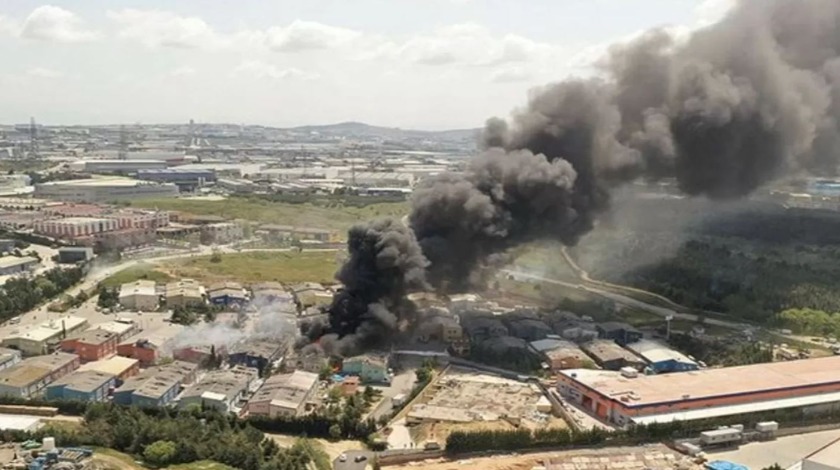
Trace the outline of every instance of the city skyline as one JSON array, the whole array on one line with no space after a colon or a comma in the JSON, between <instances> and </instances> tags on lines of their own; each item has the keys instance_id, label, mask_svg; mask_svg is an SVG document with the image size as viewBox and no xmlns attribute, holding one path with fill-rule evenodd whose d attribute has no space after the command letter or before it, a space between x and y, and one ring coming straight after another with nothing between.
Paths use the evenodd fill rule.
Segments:
<instances>
[{"instance_id":1,"label":"city skyline","mask_svg":"<svg viewBox=\"0 0 840 470\"><path fill-rule=\"evenodd\" d=\"M497 0L361 1L349 5L335 1L226 4L219 2L100 2L61 1L54 4L13 0L0 7L0 46L7 60L0 78L0 97L6 105L0 112L0 123L24 123L32 115L42 124L182 123L194 118L196 122L239 123L283 127L356 121L382 126L432 130L480 127L488 116L503 115L525 102L528 89L573 75L585 76L597 73L593 63L612 43L628 39L652 27L667 26L679 33L707 24L725 12L731 0L561 2L531 1L519 6Z\"/></svg>"}]
</instances>

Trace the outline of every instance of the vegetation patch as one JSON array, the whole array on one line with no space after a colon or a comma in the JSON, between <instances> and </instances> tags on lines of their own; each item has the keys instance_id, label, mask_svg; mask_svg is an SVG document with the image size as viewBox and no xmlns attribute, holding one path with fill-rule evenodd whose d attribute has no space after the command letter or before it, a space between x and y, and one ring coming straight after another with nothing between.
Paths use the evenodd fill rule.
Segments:
<instances>
[{"instance_id":1,"label":"vegetation patch","mask_svg":"<svg viewBox=\"0 0 840 470\"><path fill-rule=\"evenodd\" d=\"M118 287L123 284L140 280L150 280L159 283L170 282L173 278L168 274L158 269L155 265L148 263L141 263L122 270L110 276L99 284L108 288Z\"/></svg>"},{"instance_id":2,"label":"vegetation patch","mask_svg":"<svg viewBox=\"0 0 840 470\"><path fill-rule=\"evenodd\" d=\"M310 282L333 283L335 273L341 259L341 252L329 251L304 251L298 252L282 252L262 251L216 254L212 255L180 259L165 262L160 268L171 276L192 278L203 282L234 281L246 284L271 281L286 283Z\"/></svg>"}]
</instances>

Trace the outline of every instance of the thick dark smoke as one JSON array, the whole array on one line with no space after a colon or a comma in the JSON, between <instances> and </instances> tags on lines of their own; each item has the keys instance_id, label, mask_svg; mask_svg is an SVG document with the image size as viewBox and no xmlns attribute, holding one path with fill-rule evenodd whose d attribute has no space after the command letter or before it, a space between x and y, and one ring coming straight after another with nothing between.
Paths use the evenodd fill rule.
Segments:
<instances>
[{"instance_id":1,"label":"thick dark smoke","mask_svg":"<svg viewBox=\"0 0 840 470\"><path fill-rule=\"evenodd\" d=\"M408 319L411 311L405 297L409 292L428 289L425 275L428 264L412 231L399 221L389 220L378 220L350 228L348 240L349 258L335 276L344 286L335 296L328 311L329 315L328 335L323 336L321 342L326 351L347 355L375 345L387 337L388 333L395 331L401 321ZM324 332L316 326L306 325L311 336L320 336Z\"/></svg>"},{"instance_id":2,"label":"thick dark smoke","mask_svg":"<svg viewBox=\"0 0 840 470\"><path fill-rule=\"evenodd\" d=\"M783 175L802 172L835 173L840 152L840 0L743 0L720 22L677 39L664 30L649 31L630 43L614 46L599 65L602 73L596 78L567 80L531 91L526 107L515 111L509 120L489 119L481 138L485 149L462 174L447 174L426 182L414 192L410 225L423 252L416 249L409 232L399 231L403 251L412 246L410 259L429 259L428 270L422 261L413 262L410 277L401 268L389 270L399 281L370 268L373 249L359 250L351 239L351 260L340 276L349 287L332 308L331 330L342 336L372 328L380 331L393 325L394 306L413 281L423 279L424 270L432 287L449 292L469 287L478 268L513 245L548 237L571 245L592 228L597 215L609 207L611 190L634 179L674 177L684 193L715 199L736 199Z\"/></svg>"}]
</instances>

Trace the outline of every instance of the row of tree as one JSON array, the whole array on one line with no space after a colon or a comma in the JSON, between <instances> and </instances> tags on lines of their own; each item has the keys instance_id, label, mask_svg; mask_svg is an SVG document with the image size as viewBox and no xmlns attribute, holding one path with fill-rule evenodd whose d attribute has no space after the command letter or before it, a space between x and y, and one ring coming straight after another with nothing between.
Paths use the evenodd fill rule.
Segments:
<instances>
[{"instance_id":1,"label":"row of tree","mask_svg":"<svg viewBox=\"0 0 840 470\"><path fill-rule=\"evenodd\" d=\"M832 313L815 309L804 308L800 309L785 309L775 316L775 322L779 327L789 329L798 334L817 335L831 337L840 337L840 312L836 312Z\"/></svg>"},{"instance_id":2,"label":"row of tree","mask_svg":"<svg viewBox=\"0 0 840 470\"><path fill-rule=\"evenodd\" d=\"M44 301L54 298L83 279L85 273L81 267L68 268L54 268L40 275L31 278L19 277L9 279L0 288L0 321L5 321L15 316L19 315L36 307Z\"/></svg>"}]
</instances>

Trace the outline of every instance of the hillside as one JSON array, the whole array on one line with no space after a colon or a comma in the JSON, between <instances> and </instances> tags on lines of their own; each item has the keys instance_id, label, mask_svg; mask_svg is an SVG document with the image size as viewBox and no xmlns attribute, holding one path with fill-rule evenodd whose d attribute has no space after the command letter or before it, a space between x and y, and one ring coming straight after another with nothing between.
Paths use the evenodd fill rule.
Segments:
<instances>
[{"instance_id":1,"label":"hillside","mask_svg":"<svg viewBox=\"0 0 840 470\"><path fill-rule=\"evenodd\" d=\"M461 129L438 131L425 131L376 126L358 122L345 122L329 125L315 125L303 126L285 129L292 132L309 133L316 132L320 134L365 137L378 137L386 139L427 139L445 141L474 141L481 129Z\"/></svg>"}]
</instances>

